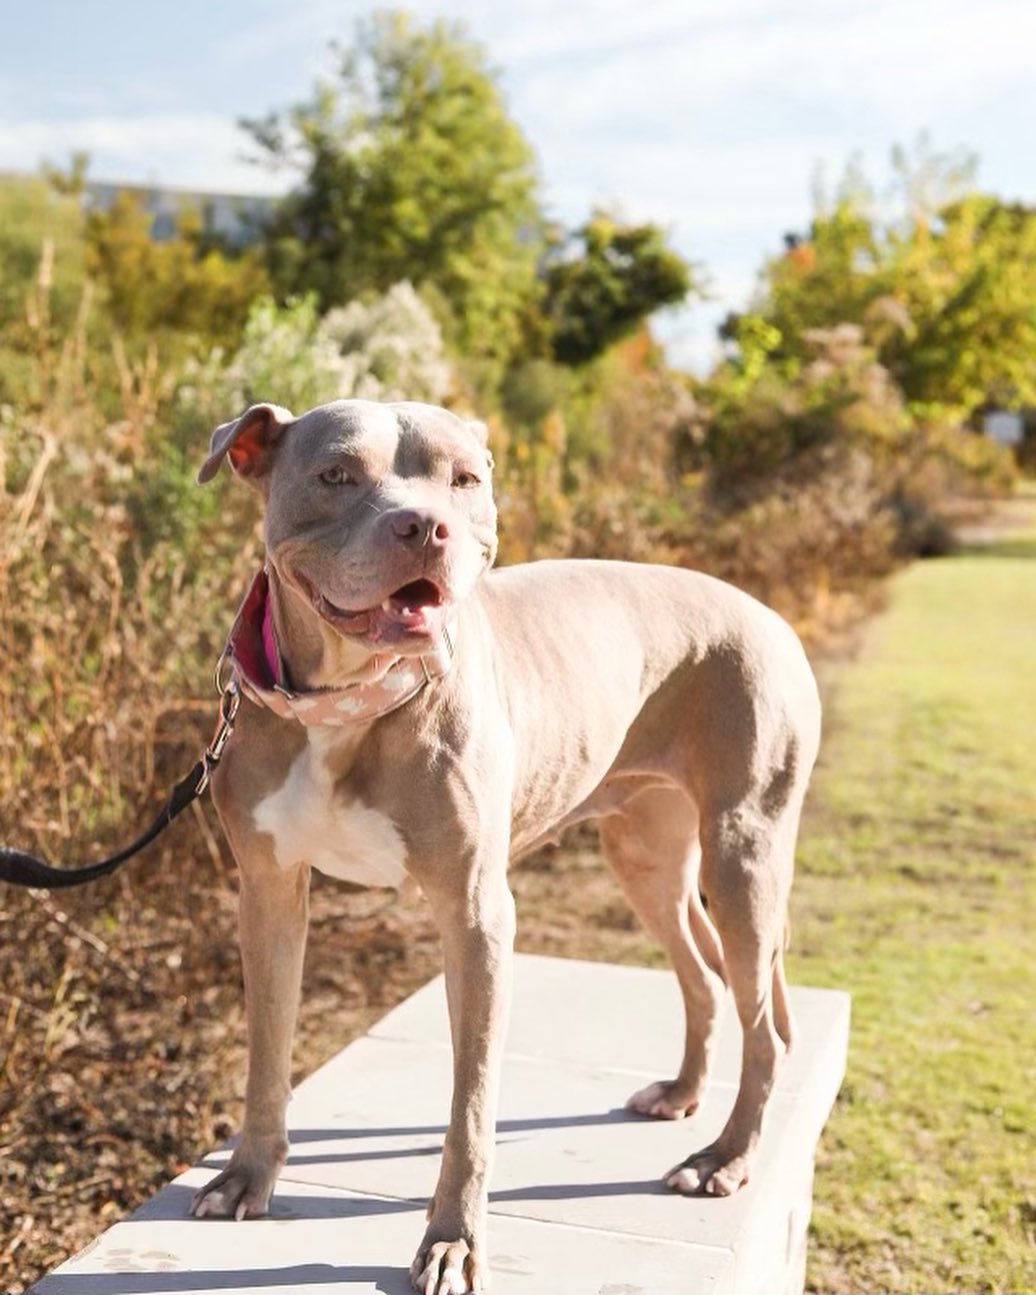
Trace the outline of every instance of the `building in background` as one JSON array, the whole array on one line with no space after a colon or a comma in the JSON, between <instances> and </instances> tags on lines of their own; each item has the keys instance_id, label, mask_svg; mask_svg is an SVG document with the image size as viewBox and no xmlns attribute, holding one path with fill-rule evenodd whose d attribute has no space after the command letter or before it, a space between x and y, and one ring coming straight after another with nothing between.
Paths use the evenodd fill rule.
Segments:
<instances>
[{"instance_id":1,"label":"building in background","mask_svg":"<svg viewBox=\"0 0 1036 1295\"><path fill-rule=\"evenodd\" d=\"M272 212L275 201L273 197L182 190L158 186L147 186L86 179L82 190L85 209L105 211L110 208L120 192L130 193L153 218L151 233L155 239L169 238L175 231L177 219L186 208L200 213L205 233L234 246L243 246L254 238L256 230Z\"/></svg>"}]
</instances>

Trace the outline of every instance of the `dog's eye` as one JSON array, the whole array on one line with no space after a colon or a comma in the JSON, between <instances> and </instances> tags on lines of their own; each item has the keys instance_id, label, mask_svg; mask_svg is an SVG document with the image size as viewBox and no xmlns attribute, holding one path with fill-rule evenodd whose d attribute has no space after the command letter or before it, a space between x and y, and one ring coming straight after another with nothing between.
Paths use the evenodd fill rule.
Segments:
<instances>
[{"instance_id":1,"label":"dog's eye","mask_svg":"<svg viewBox=\"0 0 1036 1295\"><path fill-rule=\"evenodd\" d=\"M343 467L339 466L335 466L322 471L319 475L322 482L328 485L355 485L356 482L352 475Z\"/></svg>"},{"instance_id":2,"label":"dog's eye","mask_svg":"<svg viewBox=\"0 0 1036 1295\"><path fill-rule=\"evenodd\" d=\"M470 471L463 470L455 473L452 482L452 486L459 488L474 488L481 484L480 478Z\"/></svg>"}]
</instances>

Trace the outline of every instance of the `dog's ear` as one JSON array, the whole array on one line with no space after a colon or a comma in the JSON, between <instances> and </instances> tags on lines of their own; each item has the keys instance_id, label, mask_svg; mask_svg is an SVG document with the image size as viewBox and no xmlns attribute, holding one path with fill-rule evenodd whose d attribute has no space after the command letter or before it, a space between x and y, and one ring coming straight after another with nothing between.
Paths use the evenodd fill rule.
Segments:
<instances>
[{"instance_id":1,"label":"dog's ear","mask_svg":"<svg viewBox=\"0 0 1036 1295\"><path fill-rule=\"evenodd\" d=\"M252 406L237 419L218 426L212 434L208 456L196 475L199 483L206 483L217 473L224 458L228 457L235 473L243 477L258 478L269 472L276 447L285 429L294 419L294 415L283 407L267 403L261 403Z\"/></svg>"},{"instance_id":2,"label":"dog's ear","mask_svg":"<svg viewBox=\"0 0 1036 1295\"><path fill-rule=\"evenodd\" d=\"M467 428L473 433L483 448L491 471L495 465L493 456L488 446L489 430L488 426L484 421L469 418L466 422Z\"/></svg>"}]
</instances>

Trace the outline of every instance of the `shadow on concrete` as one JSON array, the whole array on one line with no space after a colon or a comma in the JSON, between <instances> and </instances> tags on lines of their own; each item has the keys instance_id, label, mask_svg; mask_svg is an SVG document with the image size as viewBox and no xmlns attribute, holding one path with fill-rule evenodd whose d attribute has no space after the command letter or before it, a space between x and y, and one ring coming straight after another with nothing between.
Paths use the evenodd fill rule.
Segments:
<instances>
[{"instance_id":1,"label":"shadow on concrete","mask_svg":"<svg viewBox=\"0 0 1036 1295\"><path fill-rule=\"evenodd\" d=\"M423 1221L425 1200L342 1194L322 1195L314 1194L290 1195L291 1182L282 1179L281 1185L276 1189L267 1218L276 1221L348 1218L412 1212ZM196 1189L182 1184L171 1184L133 1214L126 1222L191 1221L203 1226L221 1226L232 1224L233 1220L210 1217L194 1220L188 1212Z\"/></svg>"},{"instance_id":2,"label":"shadow on concrete","mask_svg":"<svg viewBox=\"0 0 1036 1295\"><path fill-rule=\"evenodd\" d=\"M531 1132L552 1129L643 1121L644 1117L619 1106L606 1111L595 1111L582 1114L522 1118L518 1119L500 1119L497 1123L498 1133ZM358 1128L311 1129L289 1129L289 1141L293 1146L310 1142L378 1137L446 1135L447 1125L417 1126L369 1126Z\"/></svg>"},{"instance_id":3,"label":"shadow on concrete","mask_svg":"<svg viewBox=\"0 0 1036 1295\"><path fill-rule=\"evenodd\" d=\"M320 1154L300 1155L293 1153L289 1155L285 1168L325 1164L341 1164L353 1162L371 1162L380 1160L434 1156L442 1155L442 1143L427 1147L406 1147L378 1150L363 1150L352 1152L332 1152ZM226 1158L219 1159L205 1158L195 1167L216 1171L223 1169L227 1164Z\"/></svg>"},{"instance_id":4,"label":"shadow on concrete","mask_svg":"<svg viewBox=\"0 0 1036 1295\"><path fill-rule=\"evenodd\" d=\"M539 1200L559 1200L602 1197L659 1195L672 1196L672 1191L666 1187L660 1179L592 1183L535 1185L490 1192L489 1197L490 1208L506 1203Z\"/></svg>"},{"instance_id":5,"label":"shadow on concrete","mask_svg":"<svg viewBox=\"0 0 1036 1295\"><path fill-rule=\"evenodd\" d=\"M153 1240L146 1251L136 1252L129 1246L112 1255L112 1270L90 1273L51 1274L32 1288L32 1295L176 1295L180 1293L253 1289L304 1290L307 1286L361 1283L369 1285L382 1295L406 1295L411 1290L407 1269L377 1265L304 1264L284 1267L181 1271L146 1271L146 1266L157 1261ZM295 1219L329 1219L413 1212L416 1228L423 1224L424 1201L341 1195L292 1195L277 1191L267 1219L282 1223ZM514 1202L599 1197L659 1195L668 1194L658 1179L585 1184L533 1185L492 1192L489 1199L490 1212L507 1213L498 1207ZM194 1189L174 1183L140 1209L128 1222L185 1221ZM238 1225L229 1219L196 1219L197 1226L233 1228L235 1237L241 1236ZM118 1271L120 1266L139 1264L139 1271ZM326 1136L326 1130L306 1131Z\"/></svg>"},{"instance_id":6,"label":"shadow on concrete","mask_svg":"<svg viewBox=\"0 0 1036 1295\"><path fill-rule=\"evenodd\" d=\"M442 1143L429 1147L408 1147L366 1151L329 1152L309 1155L296 1153L295 1148L310 1143L367 1139L372 1138L445 1136L445 1125L429 1126L425 1125L334 1129L298 1129L289 1131L290 1151L286 1167L309 1165L356 1162L438 1155L442 1152ZM641 1122L645 1118L623 1108L614 1108L608 1111L566 1116L500 1120L497 1125L498 1143L518 1140L507 1135L538 1132L558 1128L592 1127L615 1124ZM212 1170L222 1169L237 1139L233 1138L199 1163L199 1167Z\"/></svg>"},{"instance_id":7,"label":"shadow on concrete","mask_svg":"<svg viewBox=\"0 0 1036 1295\"><path fill-rule=\"evenodd\" d=\"M172 1292L227 1291L268 1287L288 1292L308 1286L353 1283L372 1284L381 1295L410 1295L411 1289L406 1269L375 1265L353 1265L306 1264L277 1268L254 1268L184 1272L104 1272L85 1274L52 1274L32 1288L32 1295L165 1295Z\"/></svg>"}]
</instances>

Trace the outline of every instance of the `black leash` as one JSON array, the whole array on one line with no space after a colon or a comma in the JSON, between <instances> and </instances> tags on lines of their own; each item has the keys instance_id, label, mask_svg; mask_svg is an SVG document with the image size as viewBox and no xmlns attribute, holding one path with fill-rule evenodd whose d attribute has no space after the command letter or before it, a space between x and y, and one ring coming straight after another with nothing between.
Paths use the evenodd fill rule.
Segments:
<instances>
[{"instance_id":1,"label":"black leash","mask_svg":"<svg viewBox=\"0 0 1036 1295\"><path fill-rule=\"evenodd\" d=\"M186 776L175 785L163 809L142 835L118 853L90 865L69 869L53 867L35 855L0 845L0 880L18 886L45 889L57 889L77 886L110 874L156 839L193 801L202 795L208 786L212 771L219 762L233 728L240 701L237 682L232 678L225 686L220 686L219 720L212 740L201 758ZM217 664L217 679L221 668Z\"/></svg>"}]
</instances>

